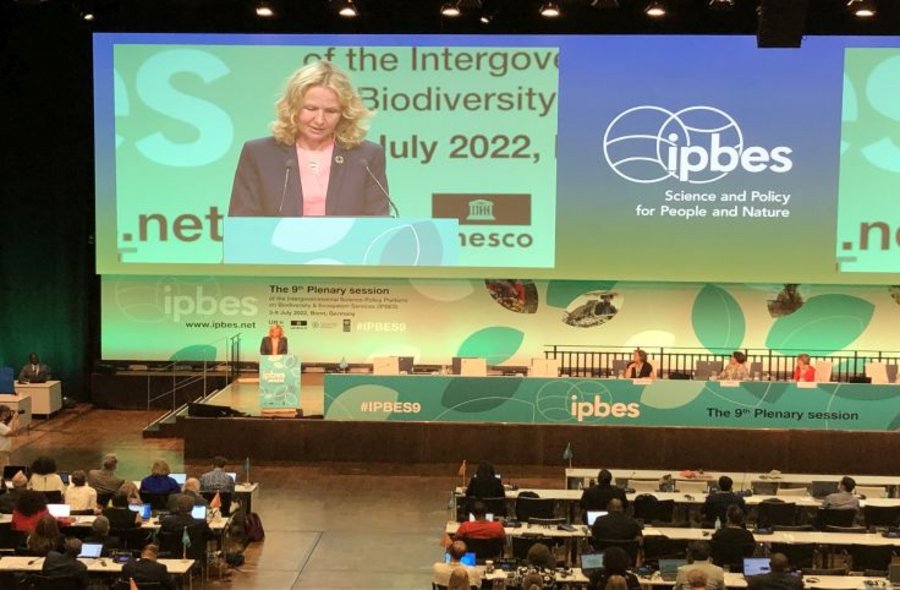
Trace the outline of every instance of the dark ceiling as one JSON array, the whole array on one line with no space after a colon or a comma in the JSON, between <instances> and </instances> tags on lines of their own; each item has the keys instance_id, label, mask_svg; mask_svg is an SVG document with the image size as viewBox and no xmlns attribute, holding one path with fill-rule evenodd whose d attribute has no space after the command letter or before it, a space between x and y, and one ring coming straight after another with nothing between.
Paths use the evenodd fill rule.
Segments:
<instances>
[{"instance_id":1,"label":"dark ceiling","mask_svg":"<svg viewBox=\"0 0 900 590\"><path fill-rule=\"evenodd\" d=\"M454 19L440 16L441 0L355 0L361 15L354 20L336 16L333 0L270 0L276 15L266 20L255 15L256 0L2 0L2 18L8 26L23 19L32 23L44 19L50 33L53 27L71 25L90 31L148 31L346 33L457 33L630 34L755 34L757 30L757 9L761 0L735 0L732 10L722 11L710 10L707 0L666 0L668 15L660 19L651 19L642 12L648 0L618 0L619 8L604 9L591 6L598 0L561 0L562 16L556 19L543 18L538 14L541 0L461 0L463 15ZM878 15L865 21L848 13L847 0L763 0L789 10L791 5L800 6L807 1L804 34L900 34L900 3L896 0L877 0ZM79 15L87 8L97 16L92 23L81 22ZM487 26L478 20L483 10L494 18ZM781 15L773 14L776 22Z\"/></svg>"}]
</instances>

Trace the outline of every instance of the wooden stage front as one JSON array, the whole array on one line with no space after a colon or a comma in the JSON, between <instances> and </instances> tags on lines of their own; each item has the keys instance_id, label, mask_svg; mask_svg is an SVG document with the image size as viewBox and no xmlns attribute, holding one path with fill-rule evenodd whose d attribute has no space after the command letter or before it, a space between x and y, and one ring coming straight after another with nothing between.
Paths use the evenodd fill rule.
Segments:
<instances>
[{"instance_id":1,"label":"wooden stage front","mask_svg":"<svg viewBox=\"0 0 900 590\"><path fill-rule=\"evenodd\" d=\"M249 456L255 463L280 462L314 463L327 462L417 463L421 464L475 462L483 459L499 465L565 466L562 454L567 444L572 443L575 466L629 467L636 469L685 469L769 471L808 473L900 474L900 453L896 453L900 433L772 429L768 430L618 426L542 425L494 423L456 423L327 421L320 419L260 419L256 383L238 383L227 388L208 403L231 406L254 416L245 418L186 418L184 433L184 459L195 463L220 454L237 458ZM304 375L301 405L306 415L322 414L322 375Z\"/></svg>"}]
</instances>

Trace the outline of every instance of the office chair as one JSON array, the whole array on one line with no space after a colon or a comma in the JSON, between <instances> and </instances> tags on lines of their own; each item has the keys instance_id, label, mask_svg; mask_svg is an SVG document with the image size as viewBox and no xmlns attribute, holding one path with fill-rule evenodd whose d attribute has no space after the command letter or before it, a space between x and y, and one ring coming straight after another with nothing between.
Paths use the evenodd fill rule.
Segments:
<instances>
[{"instance_id":1,"label":"office chair","mask_svg":"<svg viewBox=\"0 0 900 590\"><path fill-rule=\"evenodd\" d=\"M757 518L758 526L765 526L784 525L791 526L796 524L796 517L797 507L796 503L789 503L781 501L765 500L758 505L758 516Z\"/></svg>"},{"instance_id":2,"label":"office chair","mask_svg":"<svg viewBox=\"0 0 900 590\"><path fill-rule=\"evenodd\" d=\"M486 560L502 557L505 543L505 539L499 538L482 539L476 538L463 538L468 551L474 552L478 563L482 563Z\"/></svg>"},{"instance_id":3,"label":"office chair","mask_svg":"<svg viewBox=\"0 0 900 590\"><path fill-rule=\"evenodd\" d=\"M799 543L795 544L787 543L772 543L770 553L783 553L788 559L789 564L793 568L812 568L814 565L817 545L814 543Z\"/></svg>"},{"instance_id":4,"label":"office chair","mask_svg":"<svg viewBox=\"0 0 900 590\"><path fill-rule=\"evenodd\" d=\"M863 519L867 527L892 527L900 524L900 507L888 507L867 505L863 507Z\"/></svg>"},{"instance_id":5,"label":"office chair","mask_svg":"<svg viewBox=\"0 0 900 590\"><path fill-rule=\"evenodd\" d=\"M516 500L516 517L521 522L528 522L531 518L548 519L552 519L555 515L555 500L551 499L534 498L526 497L518 497Z\"/></svg>"},{"instance_id":6,"label":"office chair","mask_svg":"<svg viewBox=\"0 0 900 590\"><path fill-rule=\"evenodd\" d=\"M854 544L849 547L848 553L851 559L853 572L873 570L880 572L883 577L885 577L893 556L893 547L889 545L864 545Z\"/></svg>"},{"instance_id":7,"label":"office chair","mask_svg":"<svg viewBox=\"0 0 900 590\"><path fill-rule=\"evenodd\" d=\"M816 518L817 526L822 530L829 526L844 527L851 527L855 520L856 514L856 510L850 509L823 509L819 508Z\"/></svg>"}]
</instances>

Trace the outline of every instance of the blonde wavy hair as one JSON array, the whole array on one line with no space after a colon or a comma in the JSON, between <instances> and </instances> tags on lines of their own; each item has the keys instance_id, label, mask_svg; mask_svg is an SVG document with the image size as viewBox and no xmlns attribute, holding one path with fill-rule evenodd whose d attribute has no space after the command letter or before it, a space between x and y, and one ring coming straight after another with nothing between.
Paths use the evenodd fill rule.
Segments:
<instances>
[{"instance_id":1,"label":"blonde wavy hair","mask_svg":"<svg viewBox=\"0 0 900 590\"><path fill-rule=\"evenodd\" d=\"M323 87L331 89L337 94L341 109L341 118L335 130L335 141L344 148L357 147L365 138L367 130L366 121L372 116L372 112L364 106L361 99L346 74L329 61L323 60L303 67L296 71L288 78L283 96L278 99L275 104L277 118L271 125L273 136L281 144L292 145L296 142L298 133L296 117L302 107L306 92L313 87Z\"/></svg>"}]
</instances>

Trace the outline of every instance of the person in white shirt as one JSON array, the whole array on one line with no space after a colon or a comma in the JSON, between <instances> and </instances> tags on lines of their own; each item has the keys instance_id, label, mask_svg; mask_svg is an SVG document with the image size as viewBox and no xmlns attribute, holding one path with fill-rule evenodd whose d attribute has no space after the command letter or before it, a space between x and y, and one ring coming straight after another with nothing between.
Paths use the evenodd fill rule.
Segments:
<instances>
[{"instance_id":1,"label":"person in white shirt","mask_svg":"<svg viewBox=\"0 0 900 590\"><path fill-rule=\"evenodd\" d=\"M86 484L86 473L82 470L78 470L72 473L70 484L66 490L64 496L64 503L69 505L72 511L85 511L90 510L96 513L98 512L97 503L97 491Z\"/></svg>"},{"instance_id":2,"label":"person in white shirt","mask_svg":"<svg viewBox=\"0 0 900 590\"><path fill-rule=\"evenodd\" d=\"M450 556L450 563L438 562L433 565L433 583L440 586L448 586L451 573L458 568L465 568L468 574L471 586L477 587L481 588L482 575L481 570L476 568L470 567L460 563L466 552L467 549L464 541L456 540L446 549Z\"/></svg>"},{"instance_id":3,"label":"person in white shirt","mask_svg":"<svg viewBox=\"0 0 900 590\"><path fill-rule=\"evenodd\" d=\"M13 411L9 406L2 405L0 408L0 471L10 463L10 458L12 450L12 437L18 429L18 413Z\"/></svg>"},{"instance_id":4,"label":"person in white shirt","mask_svg":"<svg viewBox=\"0 0 900 590\"><path fill-rule=\"evenodd\" d=\"M724 569L713 564L711 560L711 548L709 543L704 541L695 541L689 545L687 551L689 563L678 568L675 586L675 590L692 590L692 574L698 572L702 573L706 590L725 590Z\"/></svg>"},{"instance_id":5,"label":"person in white shirt","mask_svg":"<svg viewBox=\"0 0 900 590\"><path fill-rule=\"evenodd\" d=\"M27 485L27 489L41 492L58 491L63 494L67 488L58 474L55 460L49 457L39 457L32 463L31 470L31 476Z\"/></svg>"}]
</instances>

